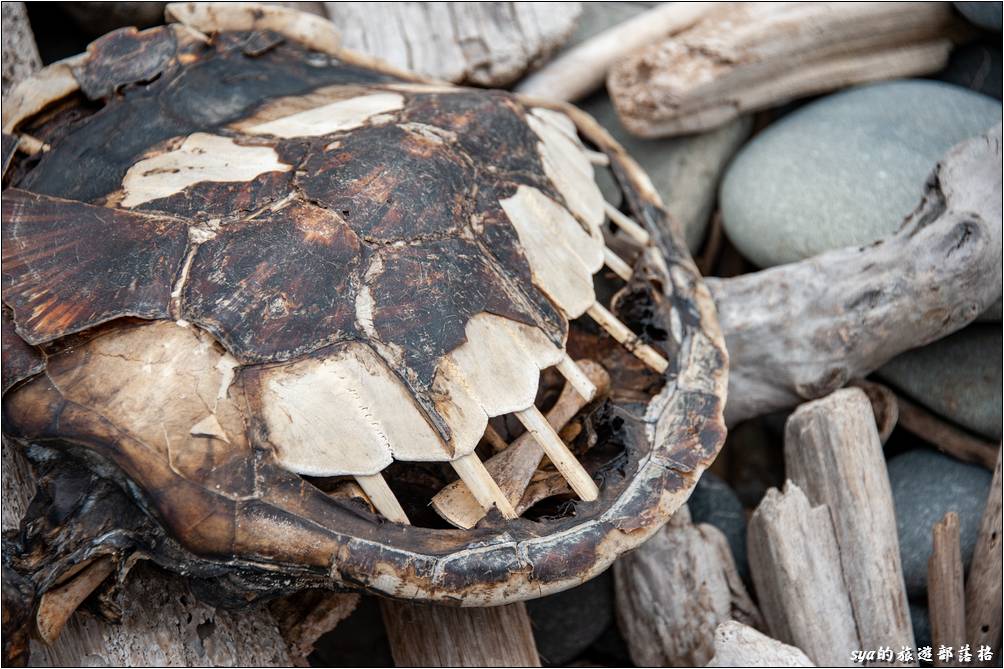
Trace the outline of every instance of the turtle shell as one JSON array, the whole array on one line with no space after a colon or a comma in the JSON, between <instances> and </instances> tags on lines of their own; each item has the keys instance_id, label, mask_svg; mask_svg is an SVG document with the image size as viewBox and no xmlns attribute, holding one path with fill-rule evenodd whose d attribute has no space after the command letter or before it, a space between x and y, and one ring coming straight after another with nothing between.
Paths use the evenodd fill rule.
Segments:
<instances>
[{"instance_id":1,"label":"turtle shell","mask_svg":"<svg viewBox=\"0 0 1004 669\"><path fill-rule=\"evenodd\" d=\"M37 463L48 499L89 511L72 517L36 510L13 561L40 594L93 555L138 553L202 582L207 596L230 602L316 586L364 588L403 598L487 606L539 596L581 583L653 533L684 500L722 443L726 356L710 297L644 173L593 120L573 107L421 81L333 47L333 40L292 20L289 10L183 6L172 10L182 22L141 32L125 29L100 38L81 56L51 66L16 90L4 111L3 274L3 430ZM595 501L567 500L555 512L507 520L494 511L467 531L387 522L355 500L327 493L339 477L366 477L408 466L421 475L396 477L398 489L475 453L491 419L531 407L547 390L540 373L570 356L595 358L612 374L615 389L592 407L585 465L600 487ZM607 209L591 164L601 154L623 195L622 209L650 234L625 283L603 279ZM654 374L582 317L604 292L616 292L612 309L669 360L662 375Z\"/></svg>"}]
</instances>

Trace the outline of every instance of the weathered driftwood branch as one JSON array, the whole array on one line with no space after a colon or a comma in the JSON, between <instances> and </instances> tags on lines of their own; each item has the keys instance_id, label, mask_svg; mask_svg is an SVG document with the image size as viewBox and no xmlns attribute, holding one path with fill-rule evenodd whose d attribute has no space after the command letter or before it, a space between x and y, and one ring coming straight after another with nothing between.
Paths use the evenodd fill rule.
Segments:
<instances>
[{"instance_id":1,"label":"weathered driftwood branch","mask_svg":"<svg viewBox=\"0 0 1004 669\"><path fill-rule=\"evenodd\" d=\"M714 646L715 654L713 658L706 666L711 667L810 667L815 666L800 649L783 643L767 636L748 626L735 621L728 621L719 625L715 632Z\"/></svg>"},{"instance_id":2,"label":"weathered driftwood branch","mask_svg":"<svg viewBox=\"0 0 1004 669\"><path fill-rule=\"evenodd\" d=\"M702 666L714 656L714 631L719 623L734 620L762 628L762 620L739 577L726 538L718 529L706 524L692 525L688 508L684 506L676 512L668 525L638 549L615 562L617 620L634 662L640 666Z\"/></svg>"},{"instance_id":3,"label":"weathered driftwood branch","mask_svg":"<svg viewBox=\"0 0 1004 669\"><path fill-rule=\"evenodd\" d=\"M705 130L724 124L742 114L855 83L935 72L944 66L952 45L949 36L957 22L948 3L871 3L805 2L797 3L725 3L691 27L624 60L612 69L606 83L625 128L642 137L659 137Z\"/></svg>"},{"instance_id":4,"label":"weathered driftwood branch","mask_svg":"<svg viewBox=\"0 0 1004 669\"><path fill-rule=\"evenodd\" d=\"M290 658L296 666L309 666L306 659L314 649L314 645L321 636L332 630L355 610L361 599L360 593L345 593L320 590L311 590L278 599L270 603L269 607L287 644Z\"/></svg>"},{"instance_id":5,"label":"weathered driftwood branch","mask_svg":"<svg viewBox=\"0 0 1004 669\"><path fill-rule=\"evenodd\" d=\"M480 666L541 666L526 608L523 602L488 608L462 608L426 605L387 600L381 600L381 606L394 661L399 666L475 667Z\"/></svg>"},{"instance_id":6,"label":"weathered driftwood branch","mask_svg":"<svg viewBox=\"0 0 1004 669\"><path fill-rule=\"evenodd\" d=\"M612 66L641 47L690 27L708 12L713 3L691 2L687 3L666 3L610 28L572 48L520 82L515 90L532 96L563 101L574 101L584 97L601 86Z\"/></svg>"},{"instance_id":7,"label":"weathered driftwood branch","mask_svg":"<svg viewBox=\"0 0 1004 669\"><path fill-rule=\"evenodd\" d=\"M999 448L991 487L982 519L980 533L973 554L965 589L967 640L974 648L984 645L990 646L995 652L994 659L998 658L1002 648L1002 634L1001 601L1004 594L1002 550L1002 535L1004 531L1002 524L1002 473L1001 452Z\"/></svg>"},{"instance_id":8,"label":"weathered driftwood branch","mask_svg":"<svg viewBox=\"0 0 1004 669\"><path fill-rule=\"evenodd\" d=\"M581 10L579 2L549 4L534 2L458 3L436 2L325 2L327 13L341 34L343 47L378 57L396 67L445 81L491 86L506 86L518 79L523 73L541 63L570 37Z\"/></svg>"},{"instance_id":9,"label":"weathered driftwood branch","mask_svg":"<svg viewBox=\"0 0 1004 669\"><path fill-rule=\"evenodd\" d=\"M840 555L841 565L862 649L914 647L914 639L905 590L891 490L882 450L869 401L859 388L840 389L825 398L802 405L788 420L785 433L785 462L789 478L804 490L811 504L829 506Z\"/></svg>"},{"instance_id":10,"label":"weathered driftwood branch","mask_svg":"<svg viewBox=\"0 0 1004 669\"><path fill-rule=\"evenodd\" d=\"M932 529L933 550L928 562L928 599L932 636L932 643L935 648L945 647L957 649L966 643L966 630L964 612L964 580L960 541L959 517L955 512L948 512ZM934 661L935 666L955 666L956 662L940 660L936 655Z\"/></svg>"},{"instance_id":11,"label":"weathered driftwood branch","mask_svg":"<svg viewBox=\"0 0 1004 669\"><path fill-rule=\"evenodd\" d=\"M899 424L907 430L921 437L959 460L980 464L988 469L993 469L997 457L998 445L975 436L941 418L919 405L902 396L896 396L899 412Z\"/></svg>"},{"instance_id":12,"label":"weathered driftwood branch","mask_svg":"<svg viewBox=\"0 0 1004 669\"><path fill-rule=\"evenodd\" d=\"M817 666L848 666L851 662L851 650L862 648L843 575L840 556L829 508L825 506L811 507L803 491L789 480L782 494L776 489L769 490L750 519L748 548L751 572L761 609L772 637L801 649Z\"/></svg>"},{"instance_id":13,"label":"weathered driftwood branch","mask_svg":"<svg viewBox=\"0 0 1004 669\"><path fill-rule=\"evenodd\" d=\"M899 421L899 405L897 396L891 389L884 385L876 382L860 379L856 379L850 384L863 389L872 405L873 412L881 443L884 445Z\"/></svg>"},{"instance_id":14,"label":"weathered driftwood branch","mask_svg":"<svg viewBox=\"0 0 1004 669\"><path fill-rule=\"evenodd\" d=\"M864 377L902 351L934 341L970 323L1001 295L1002 231L1001 128L999 124L985 135L963 142L948 152L929 178L922 201L896 234L872 245L834 250L800 262L728 279L705 279L715 299L730 358L729 397L725 412L729 424L826 395L856 377Z\"/></svg>"}]
</instances>

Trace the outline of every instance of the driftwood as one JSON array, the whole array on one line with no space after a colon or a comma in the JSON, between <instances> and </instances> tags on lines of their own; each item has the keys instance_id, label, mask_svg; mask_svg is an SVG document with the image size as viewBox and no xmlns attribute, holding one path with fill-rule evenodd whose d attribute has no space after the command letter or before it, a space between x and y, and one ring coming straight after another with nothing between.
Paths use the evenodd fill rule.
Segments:
<instances>
[{"instance_id":1,"label":"driftwood","mask_svg":"<svg viewBox=\"0 0 1004 669\"><path fill-rule=\"evenodd\" d=\"M864 377L901 352L939 339L971 322L1001 295L1002 128L999 124L985 135L961 143L948 152L927 182L922 202L894 235L872 245L834 250L800 262L728 279L705 279L715 301L730 357L729 392L725 420L732 425L751 417L796 405L802 401L823 396L846 384L850 379Z\"/></svg>"},{"instance_id":2,"label":"driftwood","mask_svg":"<svg viewBox=\"0 0 1004 669\"><path fill-rule=\"evenodd\" d=\"M290 657L294 664L301 666L308 666L306 658L314 649L314 645L321 636L332 630L355 610L361 599L360 593L344 593L319 590L309 590L294 595L278 599L270 603L269 607L287 644Z\"/></svg>"},{"instance_id":3,"label":"driftwood","mask_svg":"<svg viewBox=\"0 0 1004 669\"><path fill-rule=\"evenodd\" d=\"M750 519L748 548L751 573L762 612L772 637L800 648L818 666L850 666L851 651L862 648L842 570L840 553L831 518L831 510L826 505L813 507L801 489L789 480L783 493L773 488L769 490Z\"/></svg>"},{"instance_id":4,"label":"driftwood","mask_svg":"<svg viewBox=\"0 0 1004 669\"><path fill-rule=\"evenodd\" d=\"M397 666L435 666L439 667L462 666L541 666L526 608L522 602L489 608L461 608L416 604L381 599L381 606L393 657Z\"/></svg>"},{"instance_id":5,"label":"driftwood","mask_svg":"<svg viewBox=\"0 0 1004 669\"><path fill-rule=\"evenodd\" d=\"M928 563L928 604L932 634L932 644L934 648L946 647L959 650L966 642L963 565L961 553L959 519L957 513L949 512L932 529L933 550ZM934 658L934 666L955 666L956 662L940 660L936 654Z\"/></svg>"},{"instance_id":6,"label":"driftwood","mask_svg":"<svg viewBox=\"0 0 1004 669\"><path fill-rule=\"evenodd\" d=\"M1001 603L1004 590L1002 583L1002 572L1004 568L1002 557L1002 480L1001 450L998 451L993 480L982 519L981 527L969 569L965 592L966 609L965 616L967 629L966 640L975 648L984 645L992 647L997 659L1002 649L1002 630Z\"/></svg>"},{"instance_id":7,"label":"driftwood","mask_svg":"<svg viewBox=\"0 0 1004 669\"><path fill-rule=\"evenodd\" d=\"M581 10L579 3L503 2L490 3L404 2L326 2L327 14L341 34L343 47L378 57L399 68L445 81L498 87L511 84L525 72L541 63L564 43L572 33Z\"/></svg>"},{"instance_id":8,"label":"driftwood","mask_svg":"<svg viewBox=\"0 0 1004 669\"><path fill-rule=\"evenodd\" d=\"M11 87L41 67L41 62L28 19L24 2L3 2L2 7L3 38L2 43L2 91L5 96Z\"/></svg>"},{"instance_id":9,"label":"driftwood","mask_svg":"<svg viewBox=\"0 0 1004 669\"><path fill-rule=\"evenodd\" d=\"M869 401L861 389L849 388L837 391L825 398L804 404L788 419L785 432L785 461L789 478L804 490L811 504L829 506L840 555L841 565L862 649L914 647L914 639L902 571L892 495L882 450Z\"/></svg>"},{"instance_id":10,"label":"driftwood","mask_svg":"<svg viewBox=\"0 0 1004 669\"><path fill-rule=\"evenodd\" d=\"M873 412L881 443L884 445L899 421L899 405L897 396L891 389L882 384L868 380L856 379L850 384L863 389L872 405Z\"/></svg>"},{"instance_id":11,"label":"driftwood","mask_svg":"<svg viewBox=\"0 0 1004 669\"><path fill-rule=\"evenodd\" d=\"M719 625L715 632L714 646L715 654L713 658L706 666L711 667L810 667L815 666L807 656L800 649L783 643L767 636L748 626L735 621L728 621Z\"/></svg>"},{"instance_id":12,"label":"driftwood","mask_svg":"<svg viewBox=\"0 0 1004 669\"><path fill-rule=\"evenodd\" d=\"M515 90L532 96L564 101L573 101L583 98L601 86L610 68L616 63L640 48L662 38L690 27L708 12L713 3L691 2L687 3L666 3L612 27L572 48L520 82Z\"/></svg>"},{"instance_id":13,"label":"driftwood","mask_svg":"<svg viewBox=\"0 0 1004 669\"><path fill-rule=\"evenodd\" d=\"M612 69L606 83L625 128L641 137L660 137L706 130L723 124L745 113L781 104L796 98L830 90L855 83L923 74L942 69L953 46L949 36L957 22L948 3L870 3L806 2L798 3L724 3L691 27L624 60Z\"/></svg>"},{"instance_id":14,"label":"driftwood","mask_svg":"<svg viewBox=\"0 0 1004 669\"><path fill-rule=\"evenodd\" d=\"M921 406L898 394L896 398L899 412L899 424L905 429L933 444L939 449L962 461L976 463L992 470L997 457L998 445L975 436L940 417Z\"/></svg>"},{"instance_id":15,"label":"driftwood","mask_svg":"<svg viewBox=\"0 0 1004 669\"><path fill-rule=\"evenodd\" d=\"M714 656L714 632L719 623L734 620L757 627L764 627L759 612L751 600L738 574L725 536L715 527L705 524L693 525L687 507L681 507L666 526L643 546L614 563L617 619L633 660L639 666L702 666Z\"/></svg>"}]
</instances>

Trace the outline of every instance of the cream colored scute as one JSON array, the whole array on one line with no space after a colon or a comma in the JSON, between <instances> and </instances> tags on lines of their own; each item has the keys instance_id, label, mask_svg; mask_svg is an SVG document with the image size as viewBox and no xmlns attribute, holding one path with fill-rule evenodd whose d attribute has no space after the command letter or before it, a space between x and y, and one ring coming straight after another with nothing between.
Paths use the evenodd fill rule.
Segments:
<instances>
[{"instance_id":1,"label":"cream colored scute","mask_svg":"<svg viewBox=\"0 0 1004 669\"><path fill-rule=\"evenodd\" d=\"M404 103L403 97L397 93L385 92L376 92L371 94L352 97L298 112L245 128L245 132L252 134L264 134L284 138L320 136L359 127L373 116L401 109Z\"/></svg>"},{"instance_id":2,"label":"cream colored scute","mask_svg":"<svg viewBox=\"0 0 1004 669\"><path fill-rule=\"evenodd\" d=\"M133 165L127 172L123 180L124 197L121 202L123 207L132 207L177 193L192 185L202 182L247 182L267 172L284 172L291 169L290 165L280 162L275 149L265 146L244 146L236 143L230 138L204 133L192 133L175 149L149 157Z\"/></svg>"},{"instance_id":3,"label":"cream colored scute","mask_svg":"<svg viewBox=\"0 0 1004 669\"><path fill-rule=\"evenodd\" d=\"M567 210L538 190L528 186L520 186L515 194L500 201L503 209L516 230L533 275L533 282L555 302L568 318L576 318L585 312L595 301L592 277L604 264L604 247L603 242L588 234Z\"/></svg>"},{"instance_id":4,"label":"cream colored scute","mask_svg":"<svg viewBox=\"0 0 1004 669\"><path fill-rule=\"evenodd\" d=\"M605 219L603 195L594 180L594 170L589 154L576 135L568 133L570 129L574 130L574 123L564 115L550 110L534 109L527 116L528 124L540 140L538 147L545 172L574 214L589 227L591 234L601 238L599 228Z\"/></svg>"},{"instance_id":5,"label":"cream colored scute","mask_svg":"<svg viewBox=\"0 0 1004 669\"><path fill-rule=\"evenodd\" d=\"M369 475L378 473L396 458L402 460L448 460L452 456L419 409L403 384L369 346L354 341L321 358L307 358L288 365L274 367L261 374L261 403L270 443L275 447L277 460L290 471L314 476Z\"/></svg>"}]
</instances>

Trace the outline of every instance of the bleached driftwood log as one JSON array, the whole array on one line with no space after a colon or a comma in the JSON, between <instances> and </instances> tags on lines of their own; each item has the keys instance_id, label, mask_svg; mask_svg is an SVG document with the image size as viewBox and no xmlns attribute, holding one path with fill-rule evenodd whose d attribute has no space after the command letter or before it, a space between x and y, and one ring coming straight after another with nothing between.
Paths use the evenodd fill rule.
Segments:
<instances>
[{"instance_id":1,"label":"bleached driftwood log","mask_svg":"<svg viewBox=\"0 0 1004 669\"><path fill-rule=\"evenodd\" d=\"M712 667L810 667L815 666L807 656L800 649L783 643L767 636L748 626L735 621L728 621L719 625L715 632L714 648L715 652L713 659L705 666Z\"/></svg>"},{"instance_id":2,"label":"bleached driftwood log","mask_svg":"<svg viewBox=\"0 0 1004 669\"><path fill-rule=\"evenodd\" d=\"M948 512L932 529L933 550L928 562L928 608L930 617L933 647L938 648L942 646L957 649L967 643L964 613L964 580L960 541L959 517L955 512ZM945 662L934 656L934 666L955 666L954 662Z\"/></svg>"},{"instance_id":3,"label":"bleached driftwood log","mask_svg":"<svg viewBox=\"0 0 1004 669\"><path fill-rule=\"evenodd\" d=\"M785 433L785 461L788 477L803 490L811 503L829 507L840 554L841 565L862 649L914 647L914 640L902 570L892 494L882 450L869 401L859 388L846 388L799 407L787 421Z\"/></svg>"},{"instance_id":4,"label":"bleached driftwood log","mask_svg":"<svg viewBox=\"0 0 1004 669\"><path fill-rule=\"evenodd\" d=\"M760 614L741 581L725 536L715 527L704 524L692 525L688 508L684 506L675 513L671 522L637 550L621 557L614 565L617 620L634 662L639 666L702 666L714 655L714 632L719 623L735 620L758 627L764 626Z\"/></svg>"},{"instance_id":5,"label":"bleached driftwood log","mask_svg":"<svg viewBox=\"0 0 1004 669\"><path fill-rule=\"evenodd\" d=\"M341 34L343 47L378 57L394 66L426 76L446 81L498 87L509 85L527 71L543 62L570 37L581 10L580 3L506 2L479 3L415 2L326 2L327 14Z\"/></svg>"},{"instance_id":6,"label":"bleached driftwood log","mask_svg":"<svg viewBox=\"0 0 1004 669\"><path fill-rule=\"evenodd\" d=\"M515 90L526 95L554 100L573 101L583 98L601 86L612 66L635 51L662 38L675 34L694 25L713 5L707 2L664 3L629 20L614 26L570 49L521 81Z\"/></svg>"},{"instance_id":7,"label":"bleached driftwood log","mask_svg":"<svg viewBox=\"0 0 1004 669\"><path fill-rule=\"evenodd\" d=\"M716 127L747 112L778 105L796 98L862 82L929 73L943 68L952 46L949 36L957 23L949 3L873 3L801 2L793 3L723 3L689 29L645 49L617 64L611 71L606 84L623 123L629 131L643 137L657 137L701 131Z\"/></svg>"},{"instance_id":8,"label":"bleached driftwood log","mask_svg":"<svg viewBox=\"0 0 1004 669\"><path fill-rule=\"evenodd\" d=\"M477 667L482 666L522 666L539 667L540 663L526 607L522 602L489 608L465 608L437 606L382 600L381 606L393 657L397 666Z\"/></svg>"},{"instance_id":9,"label":"bleached driftwood log","mask_svg":"<svg viewBox=\"0 0 1004 669\"><path fill-rule=\"evenodd\" d=\"M894 235L872 245L835 250L798 262L728 279L705 279L715 300L730 357L729 399L724 413L729 424L826 395L854 378L864 377L902 351L934 341L970 323L1000 296L1002 247L1002 140L1000 123L985 135L958 144L945 155L927 182L921 203Z\"/></svg>"},{"instance_id":10,"label":"bleached driftwood log","mask_svg":"<svg viewBox=\"0 0 1004 669\"><path fill-rule=\"evenodd\" d=\"M1002 580L1004 565L1002 558L1002 535L1004 531L1002 524L1002 474L1001 451L998 451L993 480L982 519L980 532L970 565L965 591L966 640L975 648L986 644L994 650L994 658L998 658L1002 648L1002 631L1001 604L1004 587Z\"/></svg>"},{"instance_id":11,"label":"bleached driftwood log","mask_svg":"<svg viewBox=\"0 0 1004 669\"><path fill-rule=\"evenodd\" d=\"M748 547L751 573L761 609L772 637L798 647L818 666L850 666L851 651L862 648L842 571L840 555L829 508L825 506L811 507L803 491L789 480L782 493L774 488L769 490L750 519L748 531Z\"/></svg>"}]
</instances>

